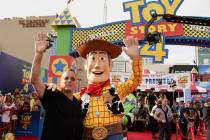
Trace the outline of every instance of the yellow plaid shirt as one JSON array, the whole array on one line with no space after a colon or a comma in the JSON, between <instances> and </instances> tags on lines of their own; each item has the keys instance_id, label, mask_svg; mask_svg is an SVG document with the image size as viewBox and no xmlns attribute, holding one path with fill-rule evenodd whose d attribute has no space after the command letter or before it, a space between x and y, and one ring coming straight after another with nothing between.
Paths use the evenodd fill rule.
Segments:
<instances>
[{"instance_id":1,"label":"yellow plaid shirt","mask_svg":"<svg viewBox=\"0 0 210 140\"><path fill-rule=\"evenodd\" d=\"M91 128L101 126L105 126L117 123L121 123L122 121L122 115L119 115L113 114L108 110L107 106L104 102L104 97L102 96L94 97L96 96L91 96L90 98L89 107L88 111L84 120L84 126L87 128ZM134 91L142 80L142 63L141 59L139 60L137 60L131 61L132 71L131 69L131 74L128 80L124 83L116 85L116 92L120 98L121 100L130 93ZM104 93L108 91L107 90L111 88L111 85L103 88L102 92ZM81 94L77 93L73 95L79 100L80 100L80 95Z\"/></svg>"}]
</instances>

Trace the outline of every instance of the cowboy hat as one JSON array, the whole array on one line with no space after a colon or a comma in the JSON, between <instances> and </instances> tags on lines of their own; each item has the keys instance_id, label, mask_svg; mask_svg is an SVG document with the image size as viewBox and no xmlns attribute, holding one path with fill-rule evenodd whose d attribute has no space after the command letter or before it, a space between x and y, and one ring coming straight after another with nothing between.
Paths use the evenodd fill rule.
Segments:
<instances>
[{"instance_id":1,"label":"cowboy hat","mask_svg":"<svg viewBox=\"0 0 210 140\"><path fill-rule=\"evenodd\" d=\"M93 39L95 40L90 40L85 43L81 44L77 49L77 51L81 57L85 58L86 60L86 57L89 52L96 51L104 51L108 53L112 59L116 58L117 57L121 54L122 50L123 49L119 46L111 43L107 41L98 39Z\"/></svg>"}]
</instances>

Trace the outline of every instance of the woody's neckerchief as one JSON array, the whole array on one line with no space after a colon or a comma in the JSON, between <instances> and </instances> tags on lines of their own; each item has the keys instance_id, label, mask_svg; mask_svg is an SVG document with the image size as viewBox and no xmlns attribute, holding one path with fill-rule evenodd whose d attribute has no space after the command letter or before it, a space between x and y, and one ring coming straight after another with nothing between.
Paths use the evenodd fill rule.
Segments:
<instances>
[{"instance_id":1,"label":"woody's neckerchief","mask_svg":"<svg viewBox=\"0 0 210 140\"><path fill-rule=\"evenodd\" d=\"M99 84L91 84L86 88L81 90L80 94L82 103L82 111L84 116L85 116L88 110L90 100L90 96L103 96L104 98L104 103L106 104L109 111L114 114L123 114L124 110L123 106L118 95L115 93L115 89L114 88L110 88L109 91L105 92L102 92L103 88L109 85L110 85L110 81L108 80L103 83Z\"/></svg>"},{"instance_id":2,"label":"woody's neckerchief","mask_svg":"<svg viewBox=\"0 0 210 140\"><path fill-rule=\"evenodd\" d=\"M80 97L81 96L85 93L87 93L93 96L101 96L102 94L102 92L101 92L104 87L110 85L110 81L108 80L102 83L93 84L89 84L87 87L82 89L80 93Z\"/></svg>"}]
</instances>

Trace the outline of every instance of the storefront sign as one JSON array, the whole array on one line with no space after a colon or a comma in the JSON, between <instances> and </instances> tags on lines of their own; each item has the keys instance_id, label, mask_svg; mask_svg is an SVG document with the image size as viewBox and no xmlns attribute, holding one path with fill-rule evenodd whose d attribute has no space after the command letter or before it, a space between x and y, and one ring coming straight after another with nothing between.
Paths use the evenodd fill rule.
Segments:
<instances>
[{"instance_id":1,"label":"storefront sign","mask_svg":"<svg viewBox=\"0 0 210 140\"><path fill-rule=\"evenodd\" d=\"M48 22L49 24L49 20L47 19L42 20L44 19L39 19L37 20L19 20L19 25L20 23L23 27L24 28L40 27L45 27Z\"/></svg>"}]
</instances>

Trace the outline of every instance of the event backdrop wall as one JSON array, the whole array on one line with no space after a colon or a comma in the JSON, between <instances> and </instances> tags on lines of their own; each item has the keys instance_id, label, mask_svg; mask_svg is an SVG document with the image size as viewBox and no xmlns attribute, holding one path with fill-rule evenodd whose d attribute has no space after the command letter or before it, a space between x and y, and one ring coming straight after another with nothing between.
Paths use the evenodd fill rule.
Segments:
<instances>
[{"instance_id":1,"label":"event backdrop wall","mask_svg":"<svg viewBox=\"0 0 210 140\"><path fill-rule=\"evenodd\" d=\"M31 67L31 63L29 63L27 62L2 52L0 56L0 67L1 65L0 72L0 90L1 90L3 94L10 92L13 92L16 88L23 89L27 92L29 92L33 91L32 85L30 83L29 85L29 80ZM47 71L44 69L41 70L41 75L42 79L47 79L43 77L47 76L46 75L44 71Z\"/></svg>"},{"instance_id":2,"label":"event backdrop wall","mask_svg":"<svg viewBox=\"0 0 210 140\"><path fill-rule=\"evenodd\" d=\"M30 71L31 65L32 64L28 63L27 62L16 58L5 53L1 53L0 58L0 67L1 65L0 74L0 91L1 89L2 93L13 92L15 89L16 88L22 89L24 85L21 84L24 74L26 75L27 71Z\"/></svg>"}]
</instances>

